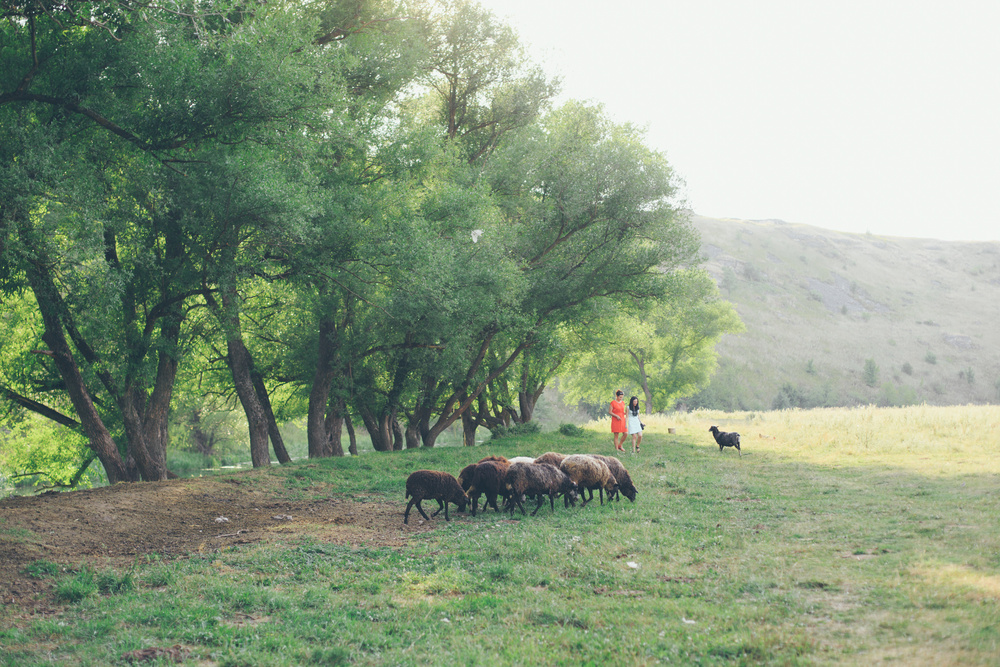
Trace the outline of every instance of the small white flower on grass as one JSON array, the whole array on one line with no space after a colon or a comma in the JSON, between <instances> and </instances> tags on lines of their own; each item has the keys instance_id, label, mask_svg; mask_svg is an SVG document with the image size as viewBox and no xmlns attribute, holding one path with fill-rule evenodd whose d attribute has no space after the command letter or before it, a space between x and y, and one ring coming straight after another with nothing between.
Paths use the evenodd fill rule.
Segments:
<instances>
[{"instance_id":1,"label":"small white flower on grass","mask_svg":"<svg viewBox=\"0 0 1000 667\"><path fill-rule=\"evenodd\" d=\"M637 569L639 568L639 564L635 562L631 561L630 561L628 562L627 563L628 567L632 569Z\"/></svg>"},{"instance_id":2,"label":"small white flower on grass","mask_svg":"<svg viewBox=\"0 0 1000 667\"><path fill-rule=\"evenodd\" d=\"M682 618L682 622L686 624L696 624L696 621L694 620L690 620L683 617Z\"/></svg>"},{"instance_id":3,"label":"small white flower on grass","mask_svg":"<svg viewBox=\"0 0 1000 667\"><path fill-rule=\"evenodd\" d=\"M220 516L215 519L215 523L220 523L229 522L228 518L224 516Z\"/></svg>"},{"instance_id":4,"label":"small white flower on grass","mask_svg":"<svg viewBox=\"0 0 1000 667\"><path fill-rule=\"evenodd\" d=\"M472 230L471 234L472 242L477 243L479 238L485 231L481 229L475 229L477 230Z\"/></svg>"},{"instance_id":5,"label":"small white flower on grass","mask_svg":"<svg viewBox=\"0 0 1000 667\"><path fill-rule=\"evenodd\" d=\"M450 620L448 618L444 618L443 617L442 622L446 623L450 623Z\"/></svg>"}]
</instances>

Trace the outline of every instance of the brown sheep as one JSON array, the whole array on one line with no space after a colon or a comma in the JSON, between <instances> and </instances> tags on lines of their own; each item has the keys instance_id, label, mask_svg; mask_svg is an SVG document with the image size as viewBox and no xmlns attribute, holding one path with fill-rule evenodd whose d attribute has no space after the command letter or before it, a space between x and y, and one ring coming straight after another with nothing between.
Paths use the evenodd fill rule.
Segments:
<instances>
[{"instance_id":1,"label":"brown sheep","mask_svg":"<svg viewBox=\"0 0 1000 667\"><path fill-rule=\"evenodd\" d=\"M483 458L477 463L484 463L482 462L492 461L500 464L505 468L510 465L510 461L505 457L501 455L490 455Z\"/></svg>"},{"instance_id":2,"label":"brown sheep","mask_svg":"<svg viewBox=\"0 0 1000 667\"><path fill-rule=\"evenodd\" d=\"M610 497L618 488L618 483L606 463L588 455L569 455L562 461L561 468L578 486L580 495L583 500L581 507L585 506L593 498L593 489L600 489L600 501L603 506L603 494L606 490ZM585 494L588 489L591 495L586 499Z\"/></svg>"},{"instance_id":3,"label":"brown sheep","mask_svg":"<svg viewBox=\"0 0 1000 667\"><path fill-rule=\"evenodd\" d=\"M535 463L547 463L559 467L566 455L551 451L543 454L535 459Z\"/></svg>"},{"instance_id":4,"label":"brown sheep","mask_svg":"<svg viewBox=\"0 0 1000 667\"><path fill-rule=\"evenodd\" d=\"M406 491L405 498L410 498L404 513L404 524L408 524L408 516L414 504L426 521L430 519L421 507L422 500L427 499L437 500L440 508L431 515L435 516L444 508L446 521L450 521L448 510L448 502L455 503L459 511L464 511L469 499L456 478L445 472L426 470L419 470L410 474L406 481Z\"/></svg>"},{"instance_id":5,"label":"brown sheep","mask_svg":"<svg viewBox=\"0 0 1000 667\"><path fill-rule=\"evenodd\" d=\"M625 495L631 502L634 502L637 494L637 490L632 481L629 474L619 459L613 456L595 455L591 455L606 464L619 485L618 491ZM619 497L616 492L615 497Z\"/></svg>"},{"instance_id":6,"label":"brown sheep","mask_svg":"<svg viewBox=\"0 0 1000 667\"><path fill-rule=\"evenodd\" d=\"M577 486L565 473L558 468L549 464L525 463L513 463L507 471L505 484L508 494L508 503L512 516L516 507L521 508L522 514L526 514L522 500L527 496L538 496L538 503L532 514L533 517L544 502L544 494L549 496L551 509L554 513L554 498L558 495L565 495L568 504L570 500L575 502Z\"/></svg>"}]
</instances>

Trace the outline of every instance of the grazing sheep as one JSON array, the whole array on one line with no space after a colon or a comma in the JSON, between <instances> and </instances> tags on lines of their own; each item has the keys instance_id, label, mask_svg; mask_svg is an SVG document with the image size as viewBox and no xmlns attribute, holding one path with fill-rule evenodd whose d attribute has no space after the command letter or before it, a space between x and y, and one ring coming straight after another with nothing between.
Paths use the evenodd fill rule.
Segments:
<instances>
[{"instance_id":1,"label":"grazing sheep","mask_svg":"<svg viewBox=\"0 0 1000 667\"><path fill-rule=\"evenodd\" d=\"M605 462L588 455L569 455L562 461L561 468L578 486L580 498L583 498L582 507L593 498L593 489L600 489L600 501L603 506L603 494L606 490L610 497L618 488L618 483ZM585 494L588 489L591 495L586 499Z\"/></svg>"},{"instance_id":2,"label":"grazing sheep","mask_svg":"<svg viewBox=\"0 0 1000 667\"><path fill-rule=\"evenodd\" d=\"M607 466L619 485L618 491L623 494L632 502L634 502L637 494L637 490L632 481L629 474L619 459L613 456L595 455L591 455L595 458L604 462ZM619 497L617 491L613 496ZM609 501L611 497L609 493Z\"/></svg>"},{"instance_id":3,"label":"grazing sheep","mask_svg":"<svg viewBox=\"0 0 1000 667\"><path fill-rule=\"evenodd\" d=\"M534 463L535 459L530 457L521 456L517 457L514 457L508 460L511 464L516 463Z\"/></svg>"},{"instance_id":4,"label":"grazing sheep","mask_svg":"<svg viewBox=\"0 0 1000 667\"><path fill-rule=\"evenodd\" d=\"M426 521L430 519L421 507L422 500L427 499L437 500L440 508L431 515L435 516L444 508L446 521L450 521L448 510L448 502L455 503L459 511L464 511L469 499L456 478L445 472L426 470L419 470L410 474L406 481L406 493L404 498L410 498L404 513L404 524L408 524L408 516L414 504Z\"/></svg>"},{"instance_id":5,"label":"grazing sheep","mask_svg":"<svg viewBox=\"0 0 1000 667\"><path fill-rule=\"evenodd\" d=\"M475 469L478 463L473 463L463 468L459 473L458 480L463 490L467 492L471 486Z\"/></svg>"},{"instance_id":6,"label":"grazing sheep","mask_svg":"<svg viewBox=\"0 0 1000 667\"><path fill-rule=\"evenodd\" d=\"M543 454L535 459L535 463L547 463L559 467L566 455L550 451Z\"/></svg>"},{"instance_id":7,"label":"grazing sheep","mask_svg":"<svg viewBox=\"0 0 1000 667\"><path fill-rule=\"evenodd\" d=\"M713 435L717 444L719 445L720 452L722 452L724 447L735 447L741 458L740 441L740 435L736 432L724 432L719 430L718 427L713 425L709 430Z\"/></svg>"},{"instance_id":8,"label":"grazing sheep","mask_svg":"<svg viewBox=\"0 0 1000 667\"><path fill-rule=\"evenodd\" d=\"M505 485L508 495L508 504L512 516L516 507L521 508L522 514L526 514L522 500L528 496L537 496L539 502L532 513L533 517L544 502L544 494L549 496L551 509L554 513L554 498L558 495L564 495L568 504L571 499L574 503L578 487L561 469L549 464L512 463L507 471Z\"/></svg>"},{"instance_id":9,"label":"grazing sheep","mask_svg":"<svg viewBox=\"0 0 1000 667\"><path fill-rule=\"evenodd\" d=\"M511 463L505 457L498 455L490 455L473 464L471 464L462 469L458 478L464 491L468 492L471 486L475 469L478 464L486 462L493 462L501 466L504 471Z\"/></svg>"},{"instance_id":10,"label":"grazing sheep","mask_svg":"<svg viewBox=\"0 0 1000 667\"><path fill-rule=\"evenodd\" d=\"M484 463L482 462L492 461L496 462L500 464L504 467L508 467L510 465L510 461L502 455L490 455L482 459L477 463Z\"/></svg>"},{"instance_id":11,"label":"grazing sheep","mask_svg":"<svg viewBox=\"0 0 1000 667\"><path fill-rule=\"evenodd\" d=\"M505 477L508 467L495 460L487 460L474 465L469 487L463 486L471 500L471 514L476 517L479 495L485 495L483 509L490 505L498 512L500 511L497 502L497 496L502 495L506 501Z\"/></svg>"}]
</instances>

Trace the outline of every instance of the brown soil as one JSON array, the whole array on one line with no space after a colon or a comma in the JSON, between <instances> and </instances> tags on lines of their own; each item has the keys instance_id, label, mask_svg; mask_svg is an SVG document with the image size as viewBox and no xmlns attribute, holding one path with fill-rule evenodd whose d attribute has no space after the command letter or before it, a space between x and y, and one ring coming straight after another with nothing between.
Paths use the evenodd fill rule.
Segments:
<instances>
[{"instance_id":1,"label":"brown soil","mask_svg":"<svg viewBox=\"0 0 1000 667\"><path fill-rule=\"evenodd\" d=\"M4 603L30 606L43 602L52 586L52 578L32 578L24 568L38 559L70 569L88 565L97 570L113 567L125 568L153 553L164 559L182 557L197 553L213 552L230 546L310 537L318 541L356 545L403 547L412 535L432 529L437 519L424 523L417 514L406 527L402 520L403 503L365 501L342 495L321 495L310 489L312 499L287 500L280 497L286 491L275 477L246 473L237 477L201 478L149 483L122 484L103 488L0 500L0 598Z\"/></svg>"}]
</instances>

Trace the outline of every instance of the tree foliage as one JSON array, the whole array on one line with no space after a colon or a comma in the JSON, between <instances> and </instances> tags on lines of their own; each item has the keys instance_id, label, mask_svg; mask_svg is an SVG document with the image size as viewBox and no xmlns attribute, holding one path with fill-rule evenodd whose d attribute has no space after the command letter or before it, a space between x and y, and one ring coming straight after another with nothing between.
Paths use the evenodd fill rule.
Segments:
<instances>
[{"instance_id":1,"label":"tree foliage","mask_svg":"<svg viewBox=\"0 0 1000 667\"><path fill-rule=\"evenodd\" d=\"M243 409L253 465L289 460L277 424L305 415L310 456L343 455L342 429L363 424L378 450L433 444L444 430L461 419L470 443L477 429L530 421L536 399L570 352L565 330L644 303L673 304L657 314L648 335L679 329L689 308L712 307L693 328L704 330L726 318L712 294L676 291L696 259L698 240L675 204L676 178L662 155L645 147L640 130L612 122L600 107L574 102L551 108L558 85L527 58L513 31L475 3L462 0L397 5L387 0L353 0L255 5L223 2L153 5L116 2L51 3L28 0L6 4L0 34L5 68L0 73L0 287L3 303L0 400L12 421L33 413L77 434L88 448L63 447L69 461L98 457L110 481L164 479L171 424L197 449L212 450L212 410ZM670 372L657 368L661 401L698 382L690 358L708 358L702 342L685 339ZM671 354L665 345L646 341L657 360Z\"/></svg>"}]
</instances>

